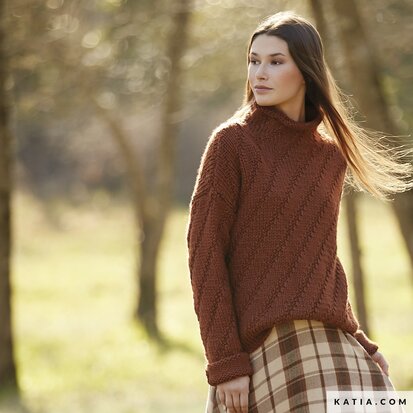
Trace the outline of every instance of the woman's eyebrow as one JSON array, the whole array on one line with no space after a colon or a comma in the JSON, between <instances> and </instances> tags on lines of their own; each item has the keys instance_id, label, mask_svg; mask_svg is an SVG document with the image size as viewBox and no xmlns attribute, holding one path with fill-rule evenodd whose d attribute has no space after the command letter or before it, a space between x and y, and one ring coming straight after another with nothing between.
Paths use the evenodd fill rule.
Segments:
<instances>
[{"instance_id":1,"label":"woman's eyebrow","mask_svg":"<svg viewBox=\"0 0 413 413\"><path fill-rule=\"evenodd\" d=\"M268 56L272 56L271 57L279 55L286 56L282 53L278 52L278 53L269 54ZM260 55L254 52L249 53L252 55L258 56Z\"/></svg>"}]
</instances>

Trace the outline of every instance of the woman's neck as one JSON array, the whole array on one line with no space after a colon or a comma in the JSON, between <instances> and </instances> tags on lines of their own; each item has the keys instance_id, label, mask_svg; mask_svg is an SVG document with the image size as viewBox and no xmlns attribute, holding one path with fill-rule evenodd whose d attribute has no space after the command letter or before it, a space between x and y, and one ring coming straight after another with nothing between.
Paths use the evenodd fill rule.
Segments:
<instances>
[{"instance_id":1,"label":"woman's neck","mask_svg":"<svg viewBox=\"0 0 413 413\"><path fill-rule=\"evenodd\" d=\"M277 108L291 119L297 122L305 122L306 118L306 110L305 101L303 97L302 99L298 100L296 99L285 102L279 105L273 105Z\"/></svg>"},{"instance_id":2,"label":"woman's neck","mask_svg":"<svg viewBox=\"0 0 413 413\"><path fill-rule=\"evenodd\" d=\"M251 103L251 107L244 120L248 125L252 133L262 136L275 136L277 133L287 137L291 136L306 137L310 138L314 136L318 126L322 120L322 112L313 105L307 105L305 111L307 119L306 121L297 121L291 118L279 108L275 106L260 106L255 100Z\"/></svg>"}]
</instances>

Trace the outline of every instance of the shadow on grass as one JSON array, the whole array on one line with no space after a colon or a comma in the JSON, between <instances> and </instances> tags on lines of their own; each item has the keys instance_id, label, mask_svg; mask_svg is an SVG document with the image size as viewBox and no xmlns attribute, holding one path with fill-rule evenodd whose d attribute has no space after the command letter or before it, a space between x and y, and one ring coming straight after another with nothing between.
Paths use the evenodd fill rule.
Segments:
<instances>
[{"instance_id":1,"label":"shadow on grass","mask_svg":"<svg viewBox=\"0 0 413 413\"><path fill-rule=\"evenodd\" d=\"M204 360L204 356L199 350L199 349L190 344L186 341L182 341L174 339L165 335L165 333L158 331L156 335L150 335L139 323L133 322L132 328L136 334L136 339L140 341L145 340L146 341L155 347L159 355L165 355L173 351L180 351L200 360Z\"/></svg>"},{"instance_id":2,"label":"shadow on grass","mask_svg":"<svg viewBox=\"0 0 413 413\"><path fill-rule=\"evenodd\" d=\"M181 351L198 359L203 361L204 357L199 350L195 348L191 345L184 341L181 341L164 336L162 336L155 341L153 339L152 341L157 347L157 349L160 355L164 355L172 351Z\"/></svg>"},{"instance_id":3,"label":"shadow on grass","mask_svg":"<svg viewBox=\"0 0 413 413\"><path fill-rule=\"evenodd\" d=\"M20 394L14 389L7 389L0 391L0 413L33 413L24 403L24 402L21 398Z\"/></svg>"}]
</instances>

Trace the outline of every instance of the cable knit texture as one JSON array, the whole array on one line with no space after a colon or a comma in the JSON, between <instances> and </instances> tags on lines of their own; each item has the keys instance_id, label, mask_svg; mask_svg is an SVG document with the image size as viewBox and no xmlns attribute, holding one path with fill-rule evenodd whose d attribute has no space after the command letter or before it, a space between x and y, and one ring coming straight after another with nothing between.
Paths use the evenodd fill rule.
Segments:
<instances>
[{"instance_id":1,"label":"cable knit texture","mask_svg":"<svg viewBox=\"0 0 413 413\"><path fill-rule=\"evenodd\" d=\"M323 115L313 106L306 109L308 119L303 122L293 120L274 106L260 106L254 101L246 115L242 119L225 121L212 132L202 156L191 201L186 237L189 255L188 259L194 303L207 362L206 375L209 384L216 385L237 377L254 373L248 355L263 343L274 324L294 319L310 319L319 320L350 332L369 353L373 354L379 347L361 331L348 298L348 285L346 275L338 256L336 237L338 216L347 164L335 142L317 131Z\"/></svg>"}]
</instances>

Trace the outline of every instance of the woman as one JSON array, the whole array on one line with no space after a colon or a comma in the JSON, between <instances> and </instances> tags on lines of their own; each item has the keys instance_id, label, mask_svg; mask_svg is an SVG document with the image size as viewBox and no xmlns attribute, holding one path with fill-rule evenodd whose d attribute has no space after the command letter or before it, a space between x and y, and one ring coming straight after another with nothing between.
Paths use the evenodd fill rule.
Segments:
<instances>
[{"instance_id":1,"label":"woman","mask_svg":"<svg viewBox=\"0 0 413 413\"><path fill-rule=\"evenodd\" d=\"M209 387L207 412L275 412L323 412L326 408L326 390L394 390L388 375L388 363L378 347L360 328L349 301L347 279L337 254L336 233L340 201L347 169L351 169L354 186L384 200L387 194L404 191L412 187L413 182L406 179L412 171L411 165L400 162L399 154L385 147L352 121L343 104L342 96L325 63L320 35L310 22L291 12L279 12L262 22L252 36L248 48L248 78L243 105L233 116L214 130L203 154L190 206L190 218L187 230L189 263L195 308L208 364L206 370Z\"/></svg>"}]
</instances>

